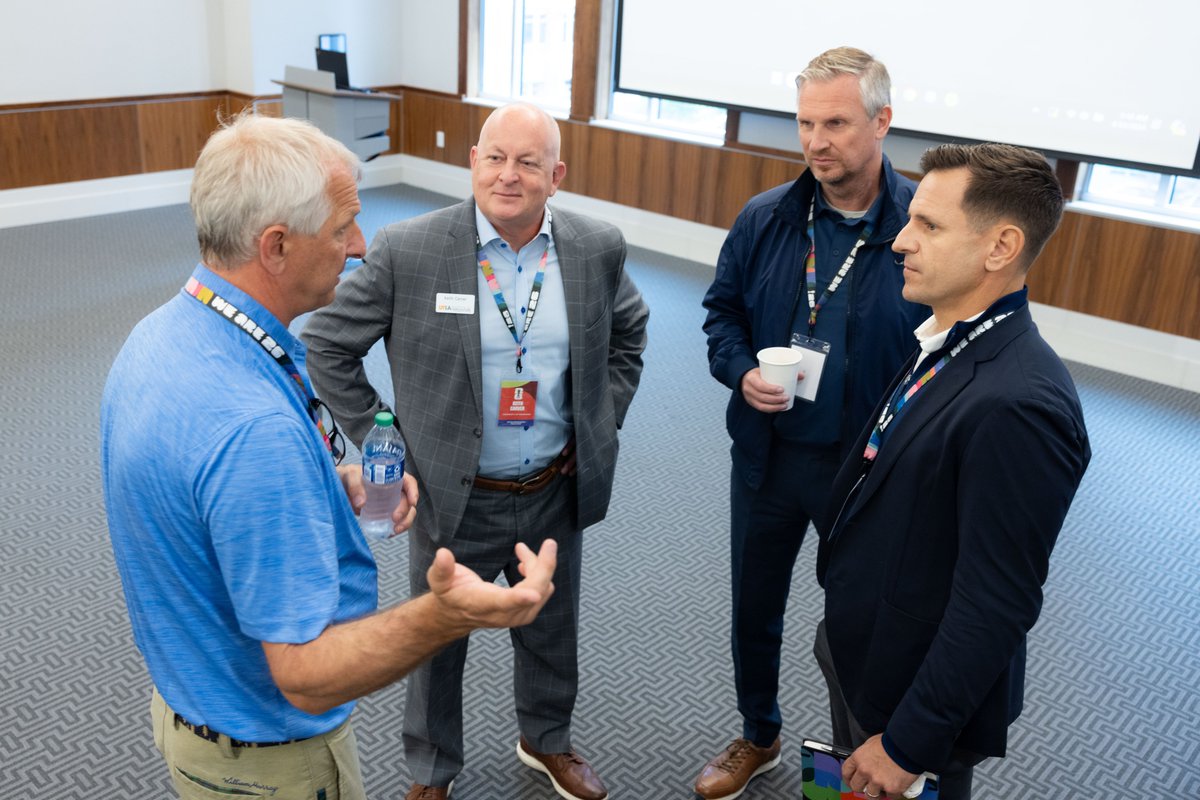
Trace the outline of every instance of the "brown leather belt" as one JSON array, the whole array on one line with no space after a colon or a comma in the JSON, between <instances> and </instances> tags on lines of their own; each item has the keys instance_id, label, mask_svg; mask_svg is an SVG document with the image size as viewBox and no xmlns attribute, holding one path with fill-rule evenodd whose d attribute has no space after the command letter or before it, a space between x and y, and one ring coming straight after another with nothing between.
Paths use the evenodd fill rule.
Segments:
<instances>
[{"instance_id":1,"label":"brown leather belt","mask_svg":"<svg viewBox=\"0 0 1200 800\"><path fill-rule=\"evenodd\" d=\"M525 495L537 492L549 485L559 473L560 468L567 458L560 454L545 468L527 479L519 481L499 480L478 476L474 477L474 487L486 490L506 492L518 495Z\"/></svg>"}]
</instances>

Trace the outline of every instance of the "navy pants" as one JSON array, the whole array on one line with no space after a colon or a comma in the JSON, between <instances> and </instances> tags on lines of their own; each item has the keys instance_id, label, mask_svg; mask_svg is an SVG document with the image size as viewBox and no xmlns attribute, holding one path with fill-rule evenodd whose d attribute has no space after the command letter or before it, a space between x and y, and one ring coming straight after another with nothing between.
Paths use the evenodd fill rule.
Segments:
<instances>
[{"instance_id":1,"label":"navy pants","mask_svg":"<svg viewBox=\"0 0 1200 800\"><path fill-rule=\"evenodd\" d=\"M777 439L773 440L763 483L755 490L743 480L735 450L731 482L732 653L739 712L743 718L743 736L760 747L770 746L779 734L782 724L778 693L784 617L795 561L810 522L826 531L828 494L840 462L836 448L799 445Z\"/></svg>"}]
</instances>

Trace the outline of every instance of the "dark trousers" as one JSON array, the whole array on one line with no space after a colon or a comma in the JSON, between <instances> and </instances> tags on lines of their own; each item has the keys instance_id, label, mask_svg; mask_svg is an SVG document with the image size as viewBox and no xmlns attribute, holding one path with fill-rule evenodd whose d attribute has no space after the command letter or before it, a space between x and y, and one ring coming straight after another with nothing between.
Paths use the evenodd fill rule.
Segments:
<instances>
[{"instance_id":1,"label":"dark trousers","mask_svg":"<svg viewBox=\"0 0 1200 800\"><path fill-rule=\"evenodd\" d=\"M557 566L553 579L555 591L533 623L509 631L513 654L513 692L519 731L534 749L545 754L571 750L570 726L578 685L577 638L583 533L575 529L575 479L559 477L539 492L523 496L479 489L472 491L461 525L448 545L458 561L491 582L503 573L510 586L522 580L513 546L522 541L536 552L546 537L558 542ZM462 682L469 640L468 636L451 643L408 676L403 740L408 766L415 783L446 787L464 766ZM426 572L438 548L419 517L409 534L411 591L415 595L428 590Z\"/></svg>"},{"instance_id":2,"label":"dark trousers","mask_svg":"<svg viewBox=\"0 0 1200 800\"><path fill-rule=\"evenodd\" d=\"M731 577L732 599L731 645L739 713L743 716L743 736L761 747L770 746L781 731L782 722L778 694L784 615L790 590L793 568L810 520L823 531L829 490L839 464L836 448L817 448L775 440L772 444L762 486L755 490L743 481L735 452L731 481Z\"/></svg>"},{"instance_id":3,"label":"dark trousers","mask_svg":"<svg viewBox=\"0 0 1200 800\"><path fill-rule=\"evenodd\" d=\"M866 731L860 726L847 705L834 668L826 634L824 619L818 624L814 645L814 654L825 678L829 690L831 720L833 728L833 744L853 749L858 747L874 734ZM939 800L970 800L974 766L983 760L984 756L959 748L953 748L950 760L939 772Z\"/></svg>"}]
</instances>

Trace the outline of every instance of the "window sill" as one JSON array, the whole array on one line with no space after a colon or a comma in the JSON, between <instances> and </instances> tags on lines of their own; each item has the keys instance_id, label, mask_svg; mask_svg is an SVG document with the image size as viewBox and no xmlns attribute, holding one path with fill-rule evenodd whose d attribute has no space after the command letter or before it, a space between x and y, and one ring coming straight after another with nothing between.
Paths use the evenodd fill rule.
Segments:
<instances>
[{"instance_id":1,"label":"window sill","mask_svg":"<svg viewBox=\"0 0 1200 800\"><path fill-rule=\"evenodd\" d=\"M543 109L554 118L561 121L569 119L570 114L569 109L546 108L539 104L531 101L512 98L500 98L477 96L464 96L460 99L465 103L482 107L495 109L515 103L527 103Z\"/></svg>"},{"instance_id":2,"label":"window sill","mask_svg":"<svg viewBox=\"0 0 1200 800\"><path fill-rule=\"evenodd\" d=\"M681 141L713 147L722 147L724 143L724 136L716 137L679 131L650 125L642 123L636 123L611 119L593 119L589 124L599 127L617 130L677 141Z\"/></svg>"},{"instance_id":3,"label":"window sill","mask_svg":"<svg viewBox=\"0 0 1200 800\"><path fill-rule=\"evenodd\" d=\"M1141 210L1089 201L1076 200L1067 203L1067 210L1083 214L1122 221L1134 222L1151 226L1200 234L1200 220L1145 210Z\"/></svg>"}]
</instances>

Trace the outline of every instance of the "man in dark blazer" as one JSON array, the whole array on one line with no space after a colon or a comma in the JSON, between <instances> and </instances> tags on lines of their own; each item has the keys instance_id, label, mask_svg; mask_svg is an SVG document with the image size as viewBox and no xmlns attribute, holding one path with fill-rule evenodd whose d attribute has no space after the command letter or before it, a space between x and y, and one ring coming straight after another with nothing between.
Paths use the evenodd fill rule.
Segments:
<instances>
[{"instance_id":1,"label":"man in dark blazer","mask_svg":"<svg viewBox=\"0 0 1200 800\"><path fill-rule=\"evenodd\" d=\"M843 779L868 797L898 797L925 771L940 772L942 800L969 798L973 766L985 757L1005 755L1008 727L1022 710L1026 636L1039 616L1050 553L1091 454L1073 379L1032 323L1024 286L1028 269L1061 220L1062 190L1043 156L1008 145L944 145L928 151L921 160L925 175L909 208L910 220L893 247L904 256L905 298L931 307L934 315L915 331L921 347L893 382L834 482L833 528L818 546L818 576L826 592L825 619L818 627L815 651L829 685L835 741L857 749L844 765Z\"/></svg>"},{"instance_id":2,"label":"man in dark blazer","mask_svg":"<svg viewBox=\"0 0 1200 800\"><path fill-rule=\"evenodd\" d=\"M577 688L577 632L582 529L604 518L611 493L620 428L639 381L649 311L624 268L625 242L617 228L545 205L565 175L555 120L532 106L518 104L499 109L488 118L471 153L473 197L456 206L392 225L378 233L362 266L343 280L334 303L311 318L304 332L312 378L343 427L360 443L384 403L367 380L361 359L377 340L384 340L393 377L396 422L408 447L407 469L418 478L422 498L410 540L410 581L413 594L426 591L425 569L441 545L489 581L503 572L510 582L518 578L513 543L555 539L559 545L554 595L536 621L513 635L519 760L547 774L562 797L600 800L608 795L600 778L571 747L570 724ZM449 646L409 678L403 742L415 784L407 798L446 798L463 763L461 680L468 642L464 637Z\"/></svg>"}]
</instances>

